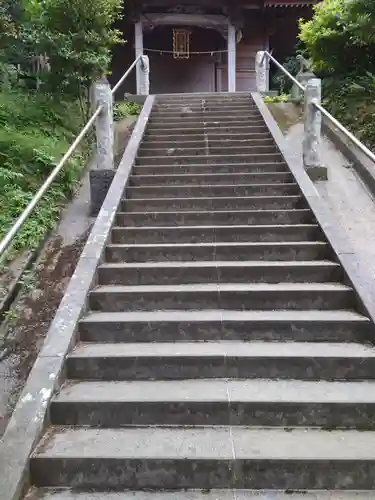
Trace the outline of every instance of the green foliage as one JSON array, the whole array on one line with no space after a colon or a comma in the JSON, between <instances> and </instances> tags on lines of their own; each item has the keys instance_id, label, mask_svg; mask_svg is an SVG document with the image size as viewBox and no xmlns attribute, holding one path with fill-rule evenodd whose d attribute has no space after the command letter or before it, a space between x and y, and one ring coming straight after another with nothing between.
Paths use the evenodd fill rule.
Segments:
<instances>
[{"instance_id":1,"label":"green foliage","mask_svg":"<svg viewBox=\"0 0 375 500\"><path fill-rule=\"evenodd\" d=\"M135 102L131 101L127 101L123 102L119 102L114 104L113 115L114 115L114 119L115 121L119 121L127 117L128 116L135 116L140 114L142 107L141 105Z\"/></svg>"},{"instance_id":2,"label":"green foliage","mask_svg":"<svg viewBox=\"0 0 375 500\"><path fill-rule=\"evenodd\" d=\"M273 82L281 94L287 93L291 91L293 84L293 82L280 70L275 73L273 78ZM297 54L293 54L293 55L287 58L283 63L283 65L288 72L292 74L292 76L296 76L300 68L300 64L297 58Z\"/></svg>"},{"instance_id":3,"label":"green foliage","mask_svg":"<svg viewBox=\"0 0 375 500\"><path fill-rule=\"evenodd\" d=\"M282 63L285 68L292 76L296 76L300 69L301 65L300 61L298 59L299 56L303 56L305 52L305 48L300 40L296 45L293 54L286 58ZM272 79L272 83L278 90L281 94L286 93L290 93L293 85L293 83L281 70L277 70Z\"/></svg>"},{"instance_id":4,"label":"green foliage","mask_svg":"<svg viewBox=\"0 0 375 500\"><path fill-rule=\"evenodd\" d=\"M12 18L8 3L4 0L0 3L0 50L3 51L6 49L11 39L17 37L17 31L16 26Z\"/></svg>"},{"instance_id":5,"label":"green foliage","mask_svg":"<svg viewBox=\"0 0 375 500\"><path fill-rule=\"evenodd\" d=\"M305 45L313 64L313 68L318 75L323 78L323 94L325 98L325 104L333 115L345 125L360 139L371 147L375 147L375 38L374 34L375 16L375 2L371 0L324 0L315 6L313 18L309 21L300 23L300 38Z\"/></svg>"},{"instance_id":6,"label":"green foliage","mask_svg":"<svg viewBox=\"0 0 375 500\"><path fill-rule=\"evenodd\" d=\"M288 94L282 93L282 94L274 96L265 96L264 98L264 102L267 103L283 103L291 101L291 96Z\"/></svg>"},{"instance_id":7,"label":"green foliage","mask_svg":"<svg viewBox=\"0 0 375 500\"><path fill-rule=\"evenodd\" d=\"M79 117L77 105L62 103L58 105L49 98L39 95L26 94L14 91L0 93L0 204L2 208L0 212L0 238L4 236L15 220L22 212L68 148L72 138L77 132L81 125L80 121L71 117ZM70 196L79 177L83 161L82 154L77 154L70 163L66 165L58 180L51 187L32 215L27 221L15 241L13 248L17 250L35 248L48 230L53 228L59 213L61 204Z\"/></svg>"},{"instance_id":8,"label":"green foliage","mask_svg":"<svg viewBox=\"0 0 375 500\"><path fill-rule=\"evenodd\" d=\"M315 6L313 19L300 22L300 38L304 43L312 59L314 69L324 76L326 75L363 74L366 70L375 74L375 39L374 35L375 15L375 2L371 0L325 0Z\"/></svg>"},{"instance_id":9,"label":"green foliage","mask_svg":"<svg viewBox=\"0 0 375 500\"><path fill-rule=\"evenodd\" d=\"M347 75L346 77L338 79L333 77L324 79L323 84L323 93L326 97L324 103L333 115L353 132L360 140L365 142L370 147L375 147L375 75L368 73L364 76L359 76Z\"/></svg>"},{"instance_id":10,"label":"green foliage","mask_svg":"<svg viewBox=\"0 0 375 500\"><path fill-rule=\"evenodd\" d=\"M29 0L28 13L32 21L32 30L28 33L30 42L34 44L37 53L48 55L51 70L43 74L43 80L47 89L54 93L64 92L82 100L87 104L88 90L93 80L106 73L110 60L112 47L116 44L121 43L121 33L112 26L120 16L123 0Z\"/></svg>"},{"instance_id":11,"label":"green foliage","mask_svg":"<svg viewBox=\"0 0 375 500\"><path fill-rule=\"evenodd\" d=\"M113 45L121 42L120 32L113 28L122 11L122 0L0 0L0 238L2 238L41 186L63 155L83 125L82 118L87 116L89 108L89 88L92 81L106 73L109 65ZM49 189L15 240L13 249L20 250L35 248L47 231L53 227L59 215L61 206L71 194L80 175L86 149L84 143L82 148L64 168L59 177ZM34 58L41 54L46 55L49 68L35 74Z\"/></svg>"}]
</instances>

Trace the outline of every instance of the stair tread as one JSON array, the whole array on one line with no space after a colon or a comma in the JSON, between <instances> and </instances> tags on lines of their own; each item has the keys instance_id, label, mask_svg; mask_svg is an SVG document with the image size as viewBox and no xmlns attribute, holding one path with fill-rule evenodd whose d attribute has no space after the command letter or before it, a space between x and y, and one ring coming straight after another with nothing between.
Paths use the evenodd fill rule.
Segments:
<instances>
[{"instance_id":1,"label":"stair tread","mask_svg":"<svg viewBox=\"0 0 375 500\"><path fill-rule=\"evenodd\" d=\"M226 196L222 197L218 196L210 197L186 197L180 198L176 197L168 198L167 197L163 198L138 198L136 199L122 198L122 202L145 202L159 200L165 202L177 200L192 201L217 200L247 200L245 199L254 200L264 200L268 201L275 200L301 200L303 196L299 195L258 195L253 196ZM136 188L140 186L134 186Z\"/></svg>"},{"instance_id":2,"label":"stair tread","mask_svg":"<svg viewBox=\"0 0 375 500\"><path fill-rule=\"evenodd\" d=\"M267 292L300 291L344 291L353 290L349 286L339 283L292 283L287 282L283 283L214 283L192 284L168 285L100 285L93 289L92 293L100 292L103 293L111 293L115 292L120 293L155 292L214 292L227 291L234 292L241 291L254 292L263 291Z\"/></svg>"},{"instance_id":3,"label":"stair tread","mask_svg":"<svg viewBox=\"0 0 375 500\"><path fill-rule=\"evenodd\" d=\"M278 228L280 227L284 229L289 228L319 228L318 224L263 224L257 225L234 224L230 225L210 225L188 226L158 226L157 229L158 231L166 229L183 230L191 229L195 229L201 231L205 229L215 229L222 230L226 228L232 229L241 228L247 228L250 230L257 228ZM133 230L137 231L144 230L144 231L149 230L155 231L156 230L155 226L147 226L133 227L113 226L112 230L113 229L128 230Z\"/></svg>"},{"instance_id":4,"label":"stair tread","mask_svg":"<svg viewBox=\"0 0 375 500\"><path fill-rule=\"evenodd\" d=\"M271 153L240 153L224 155L222 154L212 154L206 155L208 154L194 155L180 155L174 158L186 158L192 160L195 158L203 158L207 160L211 158L221 158L224 156L228 156L232 159L235 160L239 157L247 156L252 157L256 156L257 157L271 156L276 158L276 157L280 158L280 162L282 157L280 152L273 152ZM167 155L162 156L150 156L146 158L155 158L160 161L164 158L170 159L171 157ZM233 163L242 163L240 162L233 161ZM160 165L162 163L157 163ZM229 163L232 164L232 161Z\"/></svg>"},{"instance_id":5,"label":"stair tread","mask_svg":"<svg viewBox=\"0 0 375 500\"><path fill-rule=\"evenodd\" d=\"M58 428L52 429L37 447L32 458L81 458L85 459L112 458L120 460L128 458L150 460L156 459L185 460L265 460L299 460L303 461L328 460L342 461L349 460L375 460L375 431L337 430L327 431L319 429L289 429L288 433L285 428L245 428L229 427L177 428L163 428L157 427L141 428L106 429Z\"/></svg>"},{"instance_id":6,"label":"stair tread","mask_svg":"<svg viewBox=\"0 0 375 500\"><path fill-rule=\"evenodd\" d=\"M172 380L164 381L157 380L149 381L69 381L64 385L54 401L58 403L65 402L96 402L100 403L111 402L224 402L243 402L264 403L268 402L279 403L368 403L375 404L375 381L350 382L346 381L316 381L257 379L251 380L233 380L217 379L203 380L192 379L176 381Z\"/></svg>"},{"instance_id":7,"label":"stair tread","mask_svg":"<svg viewBox=\"0 0 375 500\"><path fill-rule=\"evenodd\" d=\"M313 245L322 246L327 246L327 242L321 241L308 240L310 241L282 242L215 242L193 243L163 243L131 244L111 243L107 245L107 248L113 247L114 248L151 248L155 247L168 248L181 247L185 248L194 247L248 247L255 248L260 246L269 247L289 247L297 245L300 246L309 246Z\"/></svg>"},{"instance_id":8,"label":"stair tread","mask_svg":"<svg viewBox=\"0 0 375 500\"><path fill-rule=\"evenodd\" d=\"M90 312L80 321L87 323L98 321L99 322L149 322L158 321L165 322L226 321L233 321L244 322L248 321L271 322L275 321L286 322L297 322L301 321L318 322L322 321L345 322L345 321L367 323L371 322L368 318L354 311L348 310L336 310L330 311L310 310L306 311L302 310L277 310L263 311L251 310L243 311L221 310L213 310L157 311L129 312Z\"/></svg>"},{"instance_id":9,"label":"stair tread","mask_svg":"<svg viewBox=\"0 0 375 500\"><path fill-rule=\"evenodd\" d=\"M158 187L169 188L184 187L195 188L199 188L206 187L204 188L215 187L225 188L228 187L233 188L250 187L254 187L254 186L258 188L266 186L279 186L280 184L274 183L267 183L257 184L247 183L245 184L206 184L203 186L198 184L194 184L183 186L157 184L153 185L137 186L129 186L128 189L149 189L153 190L153 189ZM281 184L282 186L298 186L297 182L286 182ZM158 176L161 177L166 177L164 176ZM219 173L215 175L220 175ZM273 196L270 197L274 198Z\"/></svg>"},{"instance_id":10,"label":"stair tread","mask_svg":"<svg viewBox=\"0 0 375 500\"><path fill-rule=\"evenodd\" d=\"M267 342L255 341L251 342L233 341L215 341L211 342L186 342L176 343L172 342L146 343L79 343L69 356L73 358L108 357L173 357L183 356L192 358L199 357L208 357L217 356L221 357L234 356L240 358L307 358L311 357L328 358L375 358L375 348L355 343L334 343L282 342Z\"/></svg>"},{"instance_id":11,"label":"stair tread","mask_svg":"<svg viewBox=\"0 0 375 500\"><path fill-rule=\"evenodd\" d=\"M31 491L25 500L374 500L374 491L352 491L348 490L344 491L335 490L327 491L312 491L304 490L300 492L273 490L219 490L215 489L207 490L147 491L140 490L136 491L125 490L123 491L107 491L103 492L81 491L66 489L56 489L42 488Z\"/></svg>"},{"instance_id":12,"label":"stair tread","mask_svg":"<svg viewBox=\"0 0 375 500\"><path fill-rule=\"evenodd\" d=\"M239 209L217 210L180 210L172 209L168 211L162 210L150 210L142 212L134 211L118 211L116 215L122 215L120 216L128 215L167 214L174 214L178 215L181 214L185 215L194 214L199 214L206 215L211 213L218 214L255 214L270 213L268 214L277 213L312 213L311 208L301 208L281 209L275 208L273 209Z\"/></svg>"},{"instance_id":13,"label":"stair tread","mask_svg":"<svg viewBox=\"0 0 375 500\"><path fill-rule=\"evenodd\" d=\"M231 162L227 164L231 166L231 167L236 166L240 167L241 166L247 166L278 165L282 165L286 166L285 161L278 161L256 162L246 163L242 162L234 163ZM177 167L176 165L164 164L159 164L157 165L136 165L137 170L138 169L146 167L152 167L156 169L160 167ZM214 163L210 164L211 163L199 164L189 163L188 167L189 166L194 167L201 167L202 165L206 167L208 166L215 167L218 165ZM282 173L290 173L290 170L287 171ZM224 163L220 165L225 165Z\"/></svg>"},{"instance_id":14,"label":"stair tread","mask_svg":"<svg viewBox=\"0 0 375 500\"><path fill-rule=\"evenodd\" d=\"M267 268L271 267L275 268L296 267L329 267L336 268L340 267L339 264L328 260L316 260L314 261L198 261L186 262L174 261L129 263L125 262L107 262L100 265L99 268L122 269L127 268L131 269L136 268L150 269L169 268L213 268L222 267L245 268L254 268L258 267Z\"/></svg>"},{"instance_id":15,"label":"stair tread","mask_svg":"<svg viewBox=\"0 0 375 500\"><path fill-rule=\"evenodd\" d=\"M152 173L154 174L132 174L130 178L139 179L152 177L158 179L173 177L180 178L188 178L192 177L197 178L207 178L209 179L217 177L222 177L224 178L229 177L240 178L245 176L252 177L256 176L263 177L271 177L269 176L281 177L292 176L291 172L256 172L252 173L244 172L231 172L227 173L184 173L162 174Z\"/></svg>"}]
</instances>

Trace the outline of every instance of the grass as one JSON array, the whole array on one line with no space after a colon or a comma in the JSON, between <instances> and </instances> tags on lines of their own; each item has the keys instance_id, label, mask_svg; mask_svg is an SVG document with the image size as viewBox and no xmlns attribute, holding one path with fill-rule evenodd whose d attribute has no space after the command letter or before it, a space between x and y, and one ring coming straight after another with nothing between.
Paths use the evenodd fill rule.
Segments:
<instances>
[{"instance_id":1,"label":"grass","mask_svg":"<svg viewBox=\"0 0 375 500\"><path fill-rule=\"evenodd\" d=\"M0 238L3 238L14 222L31 200L68 148L81 126L81 116L78 107L75 103L57 102L47 97L19 91L0 92ZM84 164L84 155L79 151L64 168L57 181L55 181L27 221L15 239L8 259L18 252L35 249L46 233L54 227L59 215L62 204L70 197L80 177L81 170Z\"/></svg>"},{"instance_id":2,"label":"grass","mask_svg":"<svg viewBox=\"0 0 375 500\"><path fill-rule=\"evenodd\" d=\"M123 102L119 102L115 103L114 108L114 119L115 121L119 121L127 117L128 116L135 116L140 114L142 107L142 105L132 101L121 101Z\"/></svg>"}]
</instances>

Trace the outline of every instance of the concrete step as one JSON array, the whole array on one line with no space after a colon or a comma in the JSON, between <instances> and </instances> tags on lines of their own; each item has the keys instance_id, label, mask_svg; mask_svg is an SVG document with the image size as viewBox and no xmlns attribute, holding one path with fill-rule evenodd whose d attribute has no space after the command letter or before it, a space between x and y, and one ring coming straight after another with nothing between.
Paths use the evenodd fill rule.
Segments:
<instances>
[{"instance_id":1,"label":"concrete step","mask_svg":"<svg viewBox=\"0 0 375 500\"><path fill-rule=\"evenodd\" d=\"M263 125L264 121L261 115L251 114L238 116L237 115L227 116L222 116L212 115L200 118L198 117L172 118L167 119L158 117L150 117L149 122L150 130L153 128L158 128L162 127L162 129L179 127L182 132L183 127L191 128L192 127L217 127L222 125L226 127L229 125L234 126L240 126Z\"/></svg>"},{"instance_id":2,"label":"concrete step","mask_svg":"<svg viewBox=\"0 0 375 500\"><path fill-rule=\"evenodd\" d=\"M322 232L318 225L313 224L287 225L263 225L257 226L253 225L235 226L204 226L158 227L156 231L154 226L132 228L114 227L112 230L112 243L143 244L176 243L192 243L263 242L294 242L323 240Z\"/></svg>"},{"instance_id":3,"label":"concrete step","mask_svg":"<svg viewBox=\"0 0 375 500\"><path fill-rule=\"evenodd\" d=\"M199 101L195 100L183 102L174 101L166 102L159 102L157 101L152 109L157 110L161 109L168 110L197 109L220 109L228 107L254 107L255 105L254 101L248 98L246 99L236 99L238 100L230 99L211 99L204 101Z\"/></svg>"},{"instance_id":4,"label":"concrete step","mask_svg":"<svg viewBox=\"0 0 375 500\"><path fill-rule=\"evenodd\" d=\"M372 328L369 319L357 313L350 311L236 311L217 310L215 311L154 311L150 312L90 313L81 320L79 326L80 339L84 342L101 342L105 343L120 342L130 343L135 342L206 342L223 340L230 341L248 341L335 342L365 342L372 337Z\"/></svg>"},{"instance_id":5,"label":"concrete step","mask_svg":"<svg viewBox=\"0 0 375 500\"><path fill-rule=\"evenodd\" d=\"M287 166L284 162L280 161L278 162L256 163L249 164L247 163L241 163L235 164L231 163L227 164L204 164L172 165L154 165L150 166L134 165L132 172L136 175L164 175L187 174L193 175L196 174L200 175L205 174L241 174L261 173L265 174L273 172L290 174Z\"/></svg>"},{"instance_id":6,"label":"concrete step","mask_svg":"<svg viewBox=\"0 0 375 500\"><path fill-rule=\"evenodd\" d=\"M297 195L301 193L297 184L293 182L285 183L279 184L248 184L226 185L222 184L204 185L194 185L174 186L164 185L142 186L127 186L126 191L127 197L132 199L141 198L175 198L216 197L233 197L264 196Z\"/></svg>"},{"instance_id":7,"label":"concrete step","mask_svg":"<svg viewBox=\"0 0 375 500\"><path fill-rule=\"evenodd\" d=\"M161 111L161 110L173 112L179 112L200 111L205 110L209 111L214 110L221 110L227 108L240 108L244 109L251 108L257 108L253 100L247 99L243 99L241 100L233 101L214 100L216 101L199 102L193 101L189 103L181 103L177 102L161 103L156 102L153 107L153 111Z\"/></svg>"},{"instance_id":8,"label":"concrete step","mask_svg":"<svg viewBox=\"0 0 375 500\"><path fill-rule=\"evenodd\" d=\"M170 210L183 211L202 211L206 210L210 211L219 210L265 210L300 209L308 207L306 201L299 195L273 196L240 196L207 198L203 197L193 198L189 197L179 198L143 198L124 199L121 203L121 211L136 212L161 211Z\"/></svg>"},{"instance_id":9,"label":"concrete step","mask_svg":"<svg viewBox=\"0 0 375 500\"><path fill-rule=\"evenodd\" d=\"M161 175L156 172L150 175L133 175L129 177L129 186L135 186L172 185L216 185L221 184L226 185L237 184L235 185L254 184L268 184L289 183L294 182L294 176L289 172L283 172L235 173L190 174L181 174Z\"/></svg>"},{"instance_id":10,"label":"concrete step","mask_svg":"<svg viewBox=\"0 0 375 500\"><path fill-rule=\"evenodd\" d=\"M186 100L185 104L181 104L181 102L177 101L162 102L156 101L153 109L182 109L182 107L197 108L201 109L202 107L206 108L210 108L215 107L220 108L228 106L254 106L255 104L253 100L249 97L245 98L237 99L230 99L214 98L206 100L198 100L194 99L190 100Z\"/></svg>"},{"instance_id":11,"label":"concrete step","mask_svg":"<svg viewBox=\"0 0 375 500\"><path fill-rule=\"evenodd\" d=\"M117 428L127 426L236 426L293 427L302 426L322 427L326 429L343 428L355 428L365 430L375 430L375 381L345 382L258 379L254 380L228 380L222 379L200 380L186 380L178 381L67 381L57 397L53 400L50 410L51 425L88 426Z\"/></svg>"},{"instance_id":12,"label":"concrete step","mask_svg":"<svg viewBox=\"0 0 375 500\"><path fill-rule=\"evenodd\" d=\"M277 309L308 310L312 309L325 310L352 309L355 305L355 298L351 288L340 283L316 283L278 283L274 284L264 283L217 283L174 285L106 286L98 286L90 292L88 302L91 310L101 310L109 312L129 311L178 310L188 309L193 310L216 309L239 310L273 310Z\"/></svg>"},{"instance_id":13,"label":"concrete step","mask_svg":"<svg viewBox=\"0 0 375 500\"><path fill-rule=\"evenodd\" d=\"M263 134L255 134L261 137L253 137L253 134L243 134L245 135L236 134L232 137L227 135L219 134L223 137L218 138L213 135L209 138L203 134L200 137L193 136L193 138L184 136L180 136L169 138L162 137L157 139L153 138L153 136L145 137L141 145L141 149L160 148L167 148L174 147L178 143L179 147L187 148L196 147L212 147L226 145L230 146L253 145L274 145L274 141L271 136Z\"/></svg>"},{"instance_id":14,"label":"concrete step","mask_svg":"<svg viewBox=\"0 0 375 500\"><path fill-rule=\"evenodd\" d=\"M186 119L197 118L203 120L208 119L212 116L216 118L225 118L228 116L234 116L238 117L247 116L254 116L261 117L258 108L255 106L229 106L217 107L213 109L201 109L185 107L179 110L174 110L156 109L152 111L151 118L155 119L155 118L163 120L178 119L184 120Z\"/></svg>"},{"instance_id":15,"label":"concrete step","mask_svg":"<svg viewBox=\"0 0 375 500\"><path fill-rule=\"evenodd\" d=\"M247 92L202 92L198 93L182 93L164 94L160 94L156 96L156 104L162 104L177 103L183 101L188 103L199 102L209 103L218 101L219 102L235 101L254 102L250 94Z\"/></svg>"},{"instance_id":16,"label":"concrete step","mask_svg":"<svg viewBox=\"0 0 375 500\"><path fill-rule=\"evenodd\" d=\"M251 141L258 141L273 139L269 132L265 131L261 132L247 131L243 132L239 129L232 133L222 133L222 131L216 129L208 132L203 129L194 134L189 134L185 133L179 134L166 134L162 131L150 134L146 131L144 135L142 144L159 144L160 142L170 144L171 141L188 143L207 141L240 141L244 140Z\"/></svg>"},{"instance_id":17,"label":"concrete step","mask_svg":"<svg viewBox=\"0 0 375 500\"><path fill-rule=\"evenodd\" d=\"M200 261L229 261L238 262L250 260L264 262L303 261L328 260L332 257L332 253L327 243L318 241L310 241L306 242L281 242L245 243L237 242L229 243L163 244L135 244L131 245L119 244L111 244L106 247L105 258L107 262L126 262L130 263L143 262L156 262L160 263L173 261L186 263Z\"/></svg>"},{"instance_id":18,"label":"concrete step","mask_svg":"<svg viewBox=\"0 0 375 500\"><path fill-rule=\"evenodd\" d=\"M211 148L227 146L229 147L238 146L275 146L275 141L270 137L263 137L255 138L250 134L237 137L231 137L227 135L221 139L208 138L202 135L199 139L191 140L187 140L184 137L182 140L178 140L174 137L168 140L156 140L149 138L145 138L141 145L141 149L144 150L165 148L167 149L175 147L177 143L179 148Z\"/></svg>"},{"instance_id":19,"label":"concrete step","mask_svg":"<svg viewBox=\"0 0 375 500\"><path fill-rule=\"evenodd\" d=\"M259 163L278 162L283 161L283 156L277 152L275 153L257 153L253 154L249 153L244 153L240 154L234 153L232 155L228 154L207 154L191 156L190 155L170 156L152 156L142 157L138 156L136 159L136 165L173 165L206 164L254 163Z\"/></svg>"},{"instance_id":20,"label":"concrete step","mask_svg":"<svg viewBox=\"0 0 375 500\"><path fill-rule=\"evenodd\" d=\"M151 133L152 131L163 130L163 133L167 133L168 129L175 129L178 134L184 133L185 129L194 129L196 132L199 128L208 131L211 129L220 129L221 132L226 131L231 131L235 128L240 128L244 133L247 128L253 127L253 131L267 131L267 129L262 118L250 117L243 117L239 118L235 116L225 118L217 118L213 117L209 120L201 121L195 119L191 120L184 119L163 121L155 120L150 119L148 126L148 132Z\"/></svg>"},{"instance_id":21,"label":"concrete step","mask_svg":"<svg viewBox=\"0 0 375 500\"><path fill-rule=\"evenodd\" d=\"M258 378L277 379L322 380L375 380L375 349L357 344L341 343L257 342L225 341L211 342L155 342L134 344L129 342L125 343L98 343L78 344L66 360L67 377L71 379L114 381L119 380L171 380L226 378L234 379L254 379Z\"/></svg>"},{"instance_id":22,"label":"concrete step","mask_svg":"<svg viewBox=\"0 0 375 500\"><path fill-rule=\"evenodd\" d=\"M228 108L257 109L257 108L253 100L247 99L243 99L241 100L233 101L214 100L216 101L199 102L193 101L189 103L181 103L177 102L161 103L156 102L153 108L153 112L158 111L182 112L199 111L205 110L209 111L216 110L220 110Z\"/></svg>"},{"instance_id":23,"label":"concrete step","mask_svg":"<svg viewBox=\"0 0 375 500\"><path fill-rule=\"evenodd\" d=\"M254 154L252 155L261 154L274 154L278 152L278 149L276 145L249 145L231 146L227 145L217 146L205 146L198 148L187 148L177 147L175 144L168 148L143 148L142 146L138 152L138 158L149 157L166 157L171 156L175 157L184 156L191 156L193 161L195 156L210 155L229 155Z\"/></svg>"},{"instance_id":24,"label":"concrete step","mask_svg":"<svg viewBox=\"0 0 375 500\"><path fill-rule=\"evenodd\" d=\"M371 431L362 432L351 430L326 431L318 429L294 429L287 433L284 428L274 429L252 429L240 427L203 427L192 429L150 428L106 429L86 429L82 428L52 429L37 447L30 461L30 477L36 486L109 489L120 488L138 489L219 488L265 488L272 484L275 489L329 489L336 488L371 489L375 487L375 433Z\"/></svg>"},{"instance_id":25,"label":"concrete step","mask_svg":"<svg viewBox=\"0 0 375 500\"><path fill-rule=\"evenodd\" d=\"M228 123L228 124L219 123L209 127L205 125L193 126L184 126L183 129L174 127L158 126L156 128L149 124L145 132L144 139L153 138L158 138L163 137L170 140L171 136L175 138L181 137L185 140L192 140L193 137L205 137L208 139L215 138L215 135L222 136L224 135L233 137L235 135L252 135L254 138L262 136L270 137L270 133L265 124L252 124L248 125Z\"/></svg>"},{"instance_id":26,"label":"concrete step","mask_svg":"<svg viewBox=\"0 0 375 500\"><path fill-rule=\"evenodd\" d=\"M267 283L292 282L297 283L312 282L319 283L340 281L343 277L342 269L338 264L329 261L293 262L278 262L234 261L230 262L222 261L204 262L157 262L133 264L129 263L105 263L100 265L98 269L98 284L103 285L167 285L201 283Z\"/></svg>"},{"instance_id":27,"label":"concrete step","mask_svg":"<svg viewBox=\"0 0 375 500\"><path fill-rule=\"evenodd\" d=\"M214 225L218 226L223 225L251 225L274 224L307 224L314 223L315 219L310 209L294 209L292 210L257 210L249 211L245 210L207 211L186 211L176 212L172 211L160 212L118 212L116 216L116 226L132 227L151 226L159 227L172 226L201 226Z\"/></svg>"},{"instance_id":28,"label":"concrete step","mask_svg":"<svg viewBox=\"0 0 375 500\"><path fill-rule=\"evenodd\" d=\"M269 131L264 123L253 125L255 124L242 124L230 123L225 124L220 122L212 126L201 125L193 126L185 125L181 130L181 127L162 127L161 125L155 126L149 123L145 133L144 138L160 137L183 136L185 140L190 139L195 136L204 136L208 138L214 138L215 134L222 135L246 134L254 135L254 139L258 135L265 135L269 136Z\"/></svg>"},{"instance_id":29,"label":"concrete step","mask_svg":"<svg viewBox=\"0 0 375 500\"><path fill-rule=\"evenodd\" d=\"M215 489L200 491L202 490L154 491L130 491L128 490L99 492L87 491L78 491L67 488L54 489L52 488L32 488L24 500L373 500L373 491L329 490L331 491L303 491L299 492L271 490L221 490Z\"/></svg>"}]
</instances>

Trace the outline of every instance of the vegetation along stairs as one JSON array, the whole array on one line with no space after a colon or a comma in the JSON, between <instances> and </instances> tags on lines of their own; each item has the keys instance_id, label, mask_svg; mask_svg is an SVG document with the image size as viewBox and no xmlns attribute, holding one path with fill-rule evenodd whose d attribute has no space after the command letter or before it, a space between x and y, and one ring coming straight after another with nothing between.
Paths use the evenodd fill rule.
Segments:
<instances>
[{"instance_id":1,"label":"vegetation along stairs","mask_svg":"<svg viewBox=\"0 0 375 500\"><path fill-rule=\"evenodd\" d=\"M48 430L31 455L29 499L68 500L177 500L278 498L349 499L375 498L375 477L375 350L369 342L374 327L341 263L273 137L254 98L244 94L157 96L98 272L97 280L88 297L88 311L79 324L78 340L65 361L65 381L50 405ZM257 490L278 490L274 497ZM304 496L298 490L316 490Z\"/></svg>"}]
</instances>

